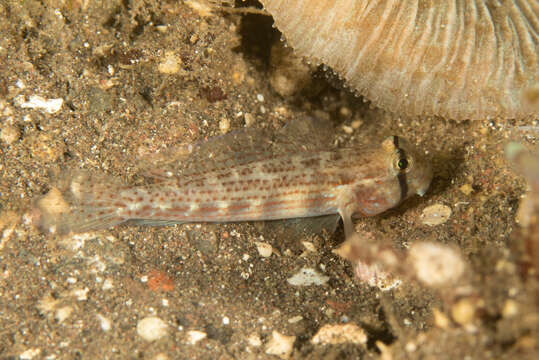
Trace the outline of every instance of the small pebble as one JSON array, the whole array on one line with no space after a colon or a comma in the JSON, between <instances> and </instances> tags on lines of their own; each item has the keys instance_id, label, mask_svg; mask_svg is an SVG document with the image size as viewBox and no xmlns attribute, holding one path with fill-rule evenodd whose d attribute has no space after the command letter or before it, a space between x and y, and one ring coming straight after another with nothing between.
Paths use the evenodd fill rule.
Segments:
<instances>
[{"instance_id":1,"label":"small pebble","mask_svg":"<svg viewBox=\"0 0 539 360\"><path fill-rule=\"evenodd\" d=\"M291 324L296 323L304 319L303 318L301 315L298 315L293 317L289 319L288 318L288 322Z\"/></svg>"},{"instance_id":2,"label":"small pebble","mask_svg":"<svg viewBox=\"0 0 539 360\"><path fill-rule=\"evenodd\" d=\"M312 242L304 241L302 241L303 246L309 251L311 252L315 252L317 251L316 248Z\"/></svg>"},{"instance_id":3,"label":"small pebble","mask_svg":"<svg viewBox=\"0 0 539 360\"><path fill-rule=\"evenodd\" d=\"M37 348L33 348L29 349L20 354L18 358L20 360L31 360L33 359L41 353L41 349Z\"/></svg>"},{"instance_id":4,"label":"small pebble","mask_svg":"<svg viewBox=\"0 0 539 360\"><path fill-rule=\"evenodd\" d=\"M439 328L443 329L447 329L448 328L450 323L448 318L443 312L436 308L434 308L433 311L434 321L434 325Z\"/></svg>"},{"instance_id":5,"label":"small pebble","mask_svg":"<svg viewBox=\"0 0 539 360\"><path fill-rule=\"evenodd\" d=\"M74 289L71 293L72 295L77 298L78 301L83 301L88 299L88 296L89 288L85 287L86 288Z\"/></svg>"},{"instance_id":6,"label":"small pebble","mask_svg":"<svg viewBox=\"0 0 539 360\"><path fill-rule=\"evenodd\" d=\"M227 118L222 118L219 123L219 128L222 133L225 134L230 130L230 120Z\"/></svg>"},{"instance_id":7,"label":"small pebble","mask_svg":"<svg viewBox=\"0 0 539 360\"><path fill-rule=\"evenodd\" d=\"M343 131L347 134L352 134L354 132L354 128L350 127L352 126L343 125L342 127Z\"/></svg>"},{"instance_id":8,"label":"small pebble","mask_svg":"<svg viewBox=\"0 0 539 360\"><path fill-rule=\"evenodd\" d=\"M15 126L5 124L0 130L0 140L7 144L8 145L10 145L14 143L20 139L20 130Z\"/></svg>"},{"instance_id":9,"label":"small pebble","mask_svg":"<svg viewBox=\"0 0 539 360\"><path fill-rule=\"evenodd\" d=\"M262 342L259 335L255 333L250 335L247 340L250 346L257 347L261 346L262 344Z\"/></svg>"},{"instance_id":10,"label":"small pebble","mask_svg":"<svg viewBox=\"0 0 539 360\"><path fill-rule=\"evenodd\" d=\"M158 70L160 73L167 74L176 74L180 70L181 60L174 52L170 51L166 51L162 60L159 64L158 66Z\"/></svg>"},{"instance_id":11,"label":"small pebble","mask_svg":"<svg viewBox=\"0 0 539 360\"><path fill-rule=\"evenodd\" d=\"M455 303L452 307L451 312L452 317L455 322L463 326L469 325L473 322L475 315L476 307L475 302L468 298L464 298Z\"/></svg>"},{"instance_id":12,"label":"small pebble","mask_svg":"<svg viewBox=\"0 0 539 360\"><path fill-rule=\"evenodd\" d=\"M412 353L410 352L415 352L417 349L417 345L413 342L408 342L407 344L406 342L405 348L407 352Z\"/></svg>"},{"instance_id":13,"label":"small pebble","mask_svg":"<svg viewBox=\"0 0 539 360\"><path fill-rule=\"evenodd\" d=\"M96 314L97 317L100 322L101 329L106 332L110 330L111 328L111 321L107 318L104 316L100 314Z\"/></svg>"},{"instance_id":14,"label":"small pebble","mask_svg":"<svg viewBox=\"0 0 539 360\"><path fill-rule=\"evenodd\" d=\"M150 341L154 341L162 338L167 335L168 331L168 325L164 321L157 317L151 316L143 319L138 322L137 327L137 334L145 340Z\"/></svg>"},{"instance_id":15,"label":"small pebble","mask_svg":"<svg viewBox=\"0 0 539 360\"><path fill-rule=\"evenodd\" d=\"M296 337L294 336L287 336L280 333L274 330L272 333L272 337L267 344L266 347L265 353L269 355L274 355L279 357L282 359L288 359L292 353L293 347Z\"/></svg>"},{"instance_id":16,"label":"small pebble","mask_svg":"<svg viewBox=\"0 0 539 360\"><path fill-rule=\"evenodd\" d=\"M65 320L72 314L73 310L73 308L69 306L63 306L65 307L58 308L55 313L55 319L60 323L61 323Z\"/></svg>"},{"instance_id":17,"label":"small pebble","mask_svg":"<svg viewBox=\"0 0 539 360\"><path fill-rule=\"evenodd\" d=\"M355 324L326 324L320 328L311 340L311 343L326 345L331 344L333 345L346 343L361 344L365 344L367 341L367 336L364 330Z\"/></svg>"},{"instance_id":18,"label":"small pebble","mask_svg":"<svg viewBox=\"0 0 539 360\"><path fill-rule=\"evenodd\" d=\"M271 245L267 243L263 242L256 242L256 244L259 255L265 258L267 258L271 256L273 252L273 249Z\"/></svg>"},{"instance_id":19,"label":"small pebble","mask_svg":"<svg viewBox=\"0 0 539 360\"><path fill-rule=\"evenodd\" d=\"M40 96L35 95L31 95L27 101L23 101L19 104L21 108L29 108L42 110L44 112L51 114L58 112L61 108L63 104L64 100L61 98L50 99L46 99Z\"/></svg>"},{"instance_id":20,"label":"small pebble","mask_svg":"<svg viewBox=\"0 0 539 360\"><path fill-rule=\"evenodd\" d=\"M469 195L473 192L473 188L471 184L465 184L460 187L459 188L459 189L463 194L468 196Z\"/></svg>"},{"instance_id":21,"label":"small pebble","mask_svg":"<svg viewBox=\"0 0 539 360\"><path fill-rule=\"evenodd\" d=\"M311 268L302 268L300 271L288 279L287 280L288 283L293 286L301 286L318 285L322 285L326 283L329 279L329 277L319 273L315 270Z\"/></svg>"},{"instance_id":22,"label":"small pebble","mask_svg":"<svg viewBox=\"0 0 539 360\"><path fill-rule=\"evenodd\" d=\"M153 360L169 360L169 358L166 354L162 353L161 353L157 354L157 355L153 357Z\"/></svg>"},{"instance_id":23,"label":"small pebble","mask_svg":"<svg viewBox=\"0 0 539 360\"><path fill-rule=\"evenodd\" d=\"M253 115L249 113L245 113L244 115L245 125L246 127L250 127L255 121L255 119Z\"/></svg>"},{"instance_id":24,"label":"small pebble","mask_svg":"<svg viewBox=\"0 0 539 360\"><path fill-rule=\"evenodd\" d=\"M442 204L436 204L426 207L423 211L421 217L422 223L429 226L434 226L439 225L444 223L448 220L451 215L452 211L450 207Z\"/></svg>"},{"instance_id":25,"label":"small pebble","mask_svg":"<svg viewBox=\"0 0 539 360\"><path fill-rule=\"evenodd\" d=\"M363 120L359 119L357 119L353 121L352 120L351 127L354 129L358 129L363 124Z\"/></svg>"},{"instance_id":26,"label":"small pebble","mask_svg":"<svg viewBox=\"0 0 539 360\"><path fill-rule=\"evenodd\" d=\"M345 106L343 106L339 108L339 115L344 118L349 118L352 114L352 113L351 109Z\"/></svg>"},{"instance_id":27,"label":"small pebble","mask_svg":"<svg viewBox=\"0 0 539 360\"><path fill-rule=\"evenodd\" d=\"M213 15L212 9L213 8L204 2L202 2L194 0L186 0L185 3L188 6L193 10L201 17L208 17Z\"/></svg>"},{"instance_id":28,"label":"small pebble","mask_svg":"<svg viewBox=\"0 0 539 360\"><path fill-rule=\"evenodd\" d=\"M509 299L505 301L502 311L502 315L504 318L508 318L513 317L518 314L519 310L517 302L511 299Z\"/></svg>"},{"instance_id":29,"label":"small pebble","mask_svg":"<svg viewBox=\"0 0 539 360\"><path fill-rule=\"evenodd\" d=\"M207 334L204 332L196 330L192 330L187 332L187 336L188 342L189 344L193 345L207 337Z\"/></svg>"}]
</instances>

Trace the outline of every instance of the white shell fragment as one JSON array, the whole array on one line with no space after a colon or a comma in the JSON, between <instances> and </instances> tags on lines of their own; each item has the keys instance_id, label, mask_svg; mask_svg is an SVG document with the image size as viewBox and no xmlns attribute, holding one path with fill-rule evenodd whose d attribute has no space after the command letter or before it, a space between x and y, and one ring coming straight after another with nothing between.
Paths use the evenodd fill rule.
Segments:
<instances>
[{"instance_id":1,"label":"white shell fragment","mask_svg":"<svg viewBox=\"0 0 539 360\"><path fill-rule=\"evenodd\" d=\"M293 286L301 286L318 285L322 285L326 283L329 279L329 277L318 273L315 269L309 268L302 268L300 271L288 279L287 280L288 283Z\"/></svg>"},{"instance_id":2,"label":"white shell fragment","mask_svg":"<svg viewBox=\"0 0 539 360\"><path fill-rule=\"evenodd\" d=\"M326 324L319 329L319 330L311 340L311 343L316 344L328 345L329 344L333 345L346 343L363 344L367 343L367 336L364 330L355 324Z\"/></svg>"},{"instance_id":3,"label":"white shell fragment","mask_svg":"<svg viewBox=\"0 0 539 360\"><path fill-rule=\"evenodd\" d=\"M267 243L263 242L256 242L257 249L260 256L266 258L270 257L272 255L273 251L273 249L271 245Z\"/></svg>"},{"instance_id":4,"label":"white shell fragment","mask_svg":"<svg viewBox=\"0 0 539 360\"><path fill-rule=\"evenodd\" d=\"M425 208L422 213L421 218L422 223L429 226L433 226L440 225L444 223L448 220L452 213L452 211L450 207L446 205L440 204L435 204Z\"/></svg>"},{"instance_id":5,"label":"white shell fragment","mask_svg":"<svg viewBox=\"0 0 539 360\"><path fill-rule=\"evenodd\" d=\"M192 331L188 331L187 335L188 341L189 344L193 345L207 337L207 334L204 332L196 330L190 330Z\"/></svg>"},{"instance_id":6,"label":"white shell fragment","mask_svg":"<svg viewBox=\"0 0 539 360\"><path fill-rule=\"evenodd\" d=\"M164 321L159 318L154 316L150 316L143 319L138 322L137 327L137 334L145 340L150 341L154 341L162 338L167 335L168 329L168 325Z\"/></svg>"},{"instance_id":7,"label":"white shell fragment","mask_svg":"<svg viewBox=\"0 0 539 360\"><path fill-rule=\"evenodd\" d=\"M181 60L175 53L170 51L166 51L162 60L159 64L158 66L158 70L160 73L167 74L175 74L179 72L181 63Z\"/></svg>"},{"instance_id":8,"label":"white shell fragment","mask_svg":"<svg viewBox=\"0 0 539 360\"><path fill-rule=\"evenodd\" d=\"M417 279L426 285L432 287L449 286L458 281L465 271L466 266L460 254L455 250L442 244L424 242L422 243L415 243L410 247L409 254L409 258L414 270L415 275Z\"/></svg>"},{"instance_id":9,"label":"white shell fragment","mask_svg":"<svg viewBox=\"0 0 539 360\"><path fill-rule=\"evenodd\" d=\"M271 355L275 355L283 359L288 359L292 352L294 343L296 338L295 336L287 336L280 333L274 330L272 333L272 337L269 341L266 346L266 354Z\"/></svg>"},{"instance_id":10,"label":"white shell fragment","mask_svg":"<svg viewBox=\"0 0 539 360\"><path fill-rule=\"evenodd\" d=\"M29 97L28 102L22 102L20 105L21 108L27 108L38 109L50 114L58 112L61 108L64 100L62 98L50 99L46 99L42 97L35 95Z\"/></svg>"}]
</instances>

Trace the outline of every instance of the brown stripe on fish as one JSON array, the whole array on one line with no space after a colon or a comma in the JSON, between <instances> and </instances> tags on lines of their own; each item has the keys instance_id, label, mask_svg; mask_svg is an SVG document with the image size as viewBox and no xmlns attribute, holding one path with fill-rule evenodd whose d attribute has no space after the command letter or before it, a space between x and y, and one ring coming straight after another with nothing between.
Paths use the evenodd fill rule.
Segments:
<instances>
[{"instance_id":1,"label":"brown stripe on fish","mask_svg":"<svg viewBox=\"0 0 539 360\"><path fill-rule=\"evenodd\" d=\"M397 177L399 184L401 192L400 193L400 201L404 200L406 198L408 191L408 186L406 177L406 173L403 171L399 171ZM393 136L393 142L397 151L399 155L399 160L400 162L403 158L406 162L406 155L403 149L399 148L399 137L397 136Z\"/></svg>"}]
</instances>

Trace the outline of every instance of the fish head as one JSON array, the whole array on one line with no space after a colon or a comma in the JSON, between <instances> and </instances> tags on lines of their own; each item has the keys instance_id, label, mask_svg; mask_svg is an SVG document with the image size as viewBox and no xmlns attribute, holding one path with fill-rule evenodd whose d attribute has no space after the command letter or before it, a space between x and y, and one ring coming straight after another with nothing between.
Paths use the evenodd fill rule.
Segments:
<instances>
[{"instance_id":1,"label":"fish head","mask_svg":"<svg viewBox=\"0 0 539 360\"><path fill-rule=\"evenodd\" d=\"M417 147L410 143L407 139L397 136L390 136L381 143L385 153L386 164L389 174L389 178L392 178L395 185L397 185L400 192L400 202L416 194L423 196L428 189L433 178L433 174L431 165L418 150Z\"/></svg>"}]
</instances>

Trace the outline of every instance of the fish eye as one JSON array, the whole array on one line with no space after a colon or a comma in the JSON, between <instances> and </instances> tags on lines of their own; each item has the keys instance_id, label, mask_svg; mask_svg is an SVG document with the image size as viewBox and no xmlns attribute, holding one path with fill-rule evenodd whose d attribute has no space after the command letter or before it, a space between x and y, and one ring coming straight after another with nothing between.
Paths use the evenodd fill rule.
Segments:
<instances>
[{"instance_id":1,"label":"fish eye","mask_svg":"<svg viewBox=\"0 0 539 360\"><path fill-rule=\"evenodd\" d=\"M397 167L401 170L406 170L409 164L408 160L406 158L402 158L397 161Z\"/></svg>"}]
</instances>

